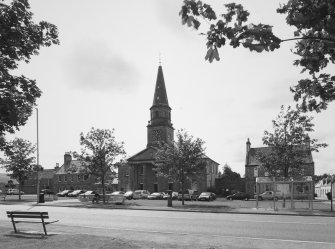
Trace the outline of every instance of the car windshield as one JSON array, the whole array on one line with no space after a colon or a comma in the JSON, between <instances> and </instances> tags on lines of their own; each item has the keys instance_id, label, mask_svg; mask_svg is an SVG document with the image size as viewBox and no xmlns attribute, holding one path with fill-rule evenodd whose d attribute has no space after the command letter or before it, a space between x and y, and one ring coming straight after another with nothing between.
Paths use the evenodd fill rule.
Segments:
<instances>
[{"instance_id":1,"label":"car windshield","mask_svg":"<svg viewBox=\"0 0 335 249\"><path fill-rule=\"evenodd\" d=\"M128 192L124 193L128 195L134 193L131 191L126 191Z\"/></svg>"},{"instance_id":2,"label":"car windshield","mask_svg":"<svg viewBox=\"0 0 335 249\"><path fill-rule=\"evenodd\" d=\"M136 191L133 193L137 194L141 194L141 191Z\"/></svg>"},{"instance_id":3,"label":"car windshield","mask_svg":"<svg viewBox=\"0 0 335 249\"><path fill-rule=\"evenodd\" d=\"M203 196L206 195L207 196L211 194L208 192L204 192L200 194Z\"/></svg>"},{"instance_id":4,"label":"car windshield","mask_svg":"<svg viewBox=\"0 0 335 249\"><path fill-rule=\"evenodd\" d=\"M160 193L152 193L151 195L155 196L160 195Z\"/></svg>"}]
</instances>

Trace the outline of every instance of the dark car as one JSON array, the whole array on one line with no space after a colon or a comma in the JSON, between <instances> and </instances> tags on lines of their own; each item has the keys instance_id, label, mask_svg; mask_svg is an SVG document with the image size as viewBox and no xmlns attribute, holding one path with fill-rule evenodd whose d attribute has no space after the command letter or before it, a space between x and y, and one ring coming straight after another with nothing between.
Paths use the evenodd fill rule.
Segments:
<instances>
[{"instance_id":1,"label":"dark car","mask_svg":"<svg viewBox=\"0 0 335 249\"><path fill-rule=\"evenodd\" d=\"M250 196L247 194L243 192L237 192L237 193L230 195L229 195L225 198L228 200L246 200L246 201L250 199Z\"/></svg>"},{"instance_id":2,"label":"dark car","mask_svg":"<svg viewBox=\"0 0 335 249\"><path fill-rule=\"evenodd\" d=\"M199 201L213 201L214 199L214 198L211 192L202 192L197 199Z\"/></svg>"}]
</instances>

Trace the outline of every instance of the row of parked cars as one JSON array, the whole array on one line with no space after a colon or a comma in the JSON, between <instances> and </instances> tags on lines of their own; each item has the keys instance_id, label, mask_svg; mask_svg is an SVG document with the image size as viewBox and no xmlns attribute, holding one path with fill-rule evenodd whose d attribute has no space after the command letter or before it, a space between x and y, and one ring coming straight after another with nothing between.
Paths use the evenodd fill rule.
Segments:
<instances>
[{"instance_id":1,"label":"row of parked cars","mask_svg":"<svg viewBox=\"0 0 335 249\"><path fill-rule=\"evenodd\" d=\"M231 195L229 195L225 198L228 200L242 200L257 199L257 197L259 201L266 200L277 200L283 197L278 193L275 194L274 191L266 191L258 195L251 196L243 192L238 192Z\"/></svg>"}]
</instances>

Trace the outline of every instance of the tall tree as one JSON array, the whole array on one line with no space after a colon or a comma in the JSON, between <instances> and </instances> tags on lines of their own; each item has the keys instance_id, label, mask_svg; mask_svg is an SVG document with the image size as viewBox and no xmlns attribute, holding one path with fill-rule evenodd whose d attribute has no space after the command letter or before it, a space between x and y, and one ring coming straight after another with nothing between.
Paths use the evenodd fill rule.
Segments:
<instances>
[{"instance_id":1,"label":"tall tree","mask_svg":"<svg viewBox=\"0 0 335 249\"><path fill-rule=\"evenodd\" d=\"M262 165L271 176L278 176L291 177L302 175L303 165L306 157L309 150L318 152L319 148L325 147L328 145L324 143L318 143L318 139L310 139L308 133L313 132L314 125L312 122L313 118L303 114L298 110L292 109L289 105L286 110L282 105L280 112L276 119L272 121L273 127L273 132L264 131L263 144L269 147L269 150L265 151L261 151L256 155Z\"/></svg>"},{"instance_id":2,"label":"tall tree","mask_svg":"<svg viewBox=\"0 0 335 249\"><path fill-rule=\"evenodd\" d=\"M335 5L333 0L290 0L278 8L277 12L281 14L286 14L286 18L287 24L296 28L291 39L281 39L274 34L270 25L248 23L248 17L250 14L242 5L233 3L225 4L226 12L223 14L217 15L210 5L197 0L184 0L180 13L182 19L182 23L199 30L200 25L204 23L209 25L207 33L200 33L206 36L207 40L207 53L205 59L210 62L220 59L218 49L228 44L235 48L241 45L251 51L261 52L265 51L269 52L279 48L283 42L292 41L296 41L293 53L301 57L293 62L294 65L303 67L302 72L308 71L311 78L301 79L291 90L294 94L294 100L298 102L303 111L320 111L327 108L328 103L335 100L335 75L321 72L331 63L335 64ZM201 23L200 19L205 20Z\"/></svg>"},{"instance_id":3,"label":"tall tree","mask_svg":"<svg viewBox=\"0 0 335 249\"><path fill-rule=\"evenodd\" d=\"M116 167L115 162L119 157L125 154L123 142L117 142L114 136L114 128L112 131L107 129L98 129L92 128L85 136L83 132L80 135L80 145L82 146L81 153L74 153L74 157L80 161L84 171L87 173L97 177L101 181L103 193L103 201L105 204L105 186L106 180L111 178L114 175Z\"/></svg>"},{"instance_id":4,"label":"tall tree","mask_svg":"<svg viewBox=\"0 0 335 249\"><path fill-rule=\"evenodd\" d=\"M198 177L204 173L206 165L202 159L204 158L205 154L205 150L203 147L204 141L199 138L195 139L184 130L179 130L176 135L177 139L174 143L162 143L158 144L157 151L155 155L157 175L160 176L165 177L175 182L179 182L181 187L182 195L182 205L184 205L184 189L186 181L191 179L194 177Z\"/></svg>"},{"instance_id":5,"label":"tall tree","mask_svg":"<svg viewBox=\"0 0 335 249\"><path fill-rule=\"evenodd\" d=\"M12 179L16 179L19 184L19 199L21 199L21 188L24 183L29 177L32 173L35 168L35 157L31 155L35 154L35 147L28 141L20 138L16 138L8 143L4 152L5 156L5 159L0 159L0 163L5 170Z\"/></svg>"},{"instance_id":6,"label":"tall tree","mask_svg":"<svg viewBox=\"0 0 335 249\"><path fill-rule=\"evenodd\" d=\"M30 6L27 0L16 0L8 1L0 0L0 137L4 135L6 132L13 133L21 126L25 124L32 111L37 99L41 96L41 91L37 86L35 80L29 79L22 75L18 76L13 74L13 70L17 69L20 62L24 62L29 63L32 55L37 55L42 46L49 46L53 44L59 44L57 27L55 25L42 21L37 24L32 21L33 14L30 10Z\"/></svg>"}]
</instances>

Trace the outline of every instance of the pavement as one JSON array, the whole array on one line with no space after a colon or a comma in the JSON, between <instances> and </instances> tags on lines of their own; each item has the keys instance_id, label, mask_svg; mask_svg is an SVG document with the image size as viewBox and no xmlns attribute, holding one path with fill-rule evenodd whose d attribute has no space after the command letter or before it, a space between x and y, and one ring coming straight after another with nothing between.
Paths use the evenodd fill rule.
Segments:
<instances>
[{"instance_id":1,"label":"pavement","mask_svg":"<svg viewBox=\"0 0 335 249\"><path fill-rule=\"evenodd\" d=\"M21 204L35 206L35 205L42 206L67 207L85 208L118 209L146 210L159 211L193 212L216 213L256 214L259 215L286 215L309 216L318 216L335 217L335 212L330 212L330 204L327 206L323 206L330 202L323 200L313 200L313 207L319 207L321 202L323 207L318 209L306 208L306 201L304 207L305 208L299 208L299 201L296 205L296 209L282 208L282 206L279 202L276 209L275 207L274 209L271 201L268 206L264 205L264 202L260 203L260 207L256 208L256 201L249 201L246 205L244 201L229 201L217 200L213 202L198 202L200 201L185 202L184 206L178 201L172 201L172 207L167 207L167 201L132 200L130 201L126 200L123 205L117 205L109 203L105 204L101 203L97 204L93 204L90 202L81 202L77 199L67 198L55 200L52 198L46 198L45 203L39 203L37 204L34 198L29 199L29 198L24 197L20 200L13 198L7 199L4 201L0 200L0 205L10 205Z\"/></svg>"}]
</instances>

